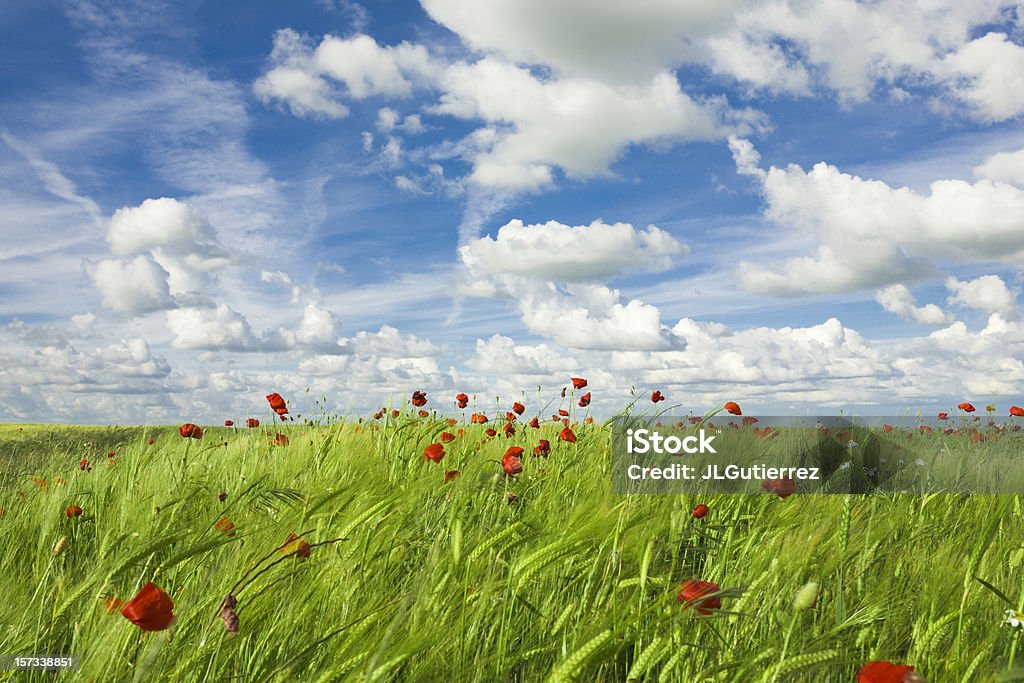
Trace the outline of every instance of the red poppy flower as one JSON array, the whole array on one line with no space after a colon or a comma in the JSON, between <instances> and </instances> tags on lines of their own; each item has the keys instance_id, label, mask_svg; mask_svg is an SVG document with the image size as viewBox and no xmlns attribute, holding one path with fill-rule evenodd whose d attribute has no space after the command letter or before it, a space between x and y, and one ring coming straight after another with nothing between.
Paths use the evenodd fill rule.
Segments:
<instances>
[{"instance_id":1,"label":"red poppy flower","mask_svg":"<svg viewBox=\"0 0 1024 683\"><path fill-rule=\"evenodd\" d=\"M75 504L67 506L65 513L67 518L73 518L78 517L82 515L83 511L81 507Z\"/></svg>"},{"instance_id":2,"label":"red poppy flower","mask_svg":"<svg viewBox=\"0 0 1024 683\"><path fill-rule=\"evenodd\" d=\"M948 413L946 412L939 412L936 417L940 420L944 420L948 419Z\"/></svg>"},{"instance_id":3,"label":"red poppy flower","mask_svg":"<svg viewBox=\"0 0 1024 683\"><path fill-rule=\"evenodd\" d=\"M579 407L586 407L590 404L591 400L591 393L589 392L580 397L579 402Z\"/></svg>"},{"instance_id":4,"label":"red poppy flower","mask_svg":"<svg viewBox=\"0 0 1024 683\"><path fill-rule=\"evenodd\" d=\"M525 411L525 406L518 402L514 402L512 409L517 415L522 415Z\"/></svg>"},{"instance_id":5,"label":"red poppy flower","mask_svg":"<svg viewBox=\"0 0 1024 683\"><path fill-rule=\"evenodd\" d=\"M692 416L688 418L688 422L691 424L698 424L703 421L703 417L699 416Z\"/></svg>"},{"instance_id":6,"label":"red poppy flower","mask_svg":"<svg viewBox=\"0 0 1024 683\"><path fill-rule=\"evenodd\" d=\"M956 407L961 410L965 412L970 413L975 412L975 407L971 403L967 402L963 402Z\"/></svg>"},{"instance_id":7,"label":"red poppy flower","mask_svg":"<svg viewBox=\"0 0 1024 683\"><path fill-rule=\"evenodd\" d=\"M568 411L563 409L559 409L558 412L559 416L563 417L567 417L569 416L569 412Z\"/></svg>"},{"instance_id":8,"label":"red poppy flower","mask_svg":"<svg viewBox=\"0 0 1024 683\"><path fill-rule=\"evenodd\" d=\"M577 438L573 431L568 426L564 426L564 427L559 434L559 439L571 443L577 443Z\"/></svg>"},{"instance_id":9,"label":"red poppy flower","mask_svg":"<svg viewBox=\"0 0 1024 683\"><path fill-rule=\"evenodd\" d=\"M399 410L394 408L391 412L392 419L393 418L398 418L401 414Z\"/></svg>"},{"instance_id":10,"label":"red poppy flower","mask_svg":"<svg viewBox=\"0 0 1024 683\"><path fill-rule=\"evenodd\" d=\"M515 413L511 411L507 411L506 414L505 419L510 422L514 421L518 418L517 417Z\"/></svg>"},{"instance_id":11,"label":"red poppy flower","mask_svg":"<svg viewBox=\"0 0 1024 683\"><path fill-rule=\"evenodd\" d=\"M79 464L80 466L80 470L84 471L88 469L89 469L89 463L87 459L82 459Z\"/></svg>"},{"instance_id":12,"label":"red poppy flower","mask_svg":"<svg viewBox=\"0 0 1024 683\"><path fill-rule=\"evenodd\" d=\"M234 421L229 419L224 421L224 426L227 427L233 427L234 425Z\"/></svg>"},{"instance_id":13,"label":"red poppy flower","mask_svg":"<svg viewBox=\"0 0 1024 683\"><path fill-rule=\"evenodd\" d=\"M721 599L713 594L720 593L720 587L712 582L692 579L688 579L682 582L678 595L678 601L688 607L694 607L700 615L705 616L712 614L713 610L721 609Z\"/></svg>"},{"instance_id":14,"label":"red poppy flower","mask_svg":"<svg viewBox=\"0 0 1024 683\"><path fill-rule=\"evenodd\" d=\"M915 671L914 666L902 665L897 665L887 661L872 661L864 665L857 673L855 677L856 683L904 683L907 679L907 674Z\"/></svg>"},{"instance_id":15,"label":"red poppy flower","mask_svg":"<svg viewBox=\"0 0 1024 683\"><path fill-rule=\"evenodd\" d=\"M705 517L709 513L710 509L706 504L699 504L692 510L692 517L698 519Z\"/></svg>"},{"instance_id":16,"label":"red poppy flower","mask_svg":"<svg viewBox=\"0 0 1024 683\"><path fill-rule=\"evenodd\" d=\"M731 414L736 415L743 415L739 405L736 402L730 401L724 404L724 409Z\"/></svg>"},{"instance_id":17,"label":"red poppy flower","mask_svg":"<svg viewBox=\"0 0 1024 683\"><path fill-rule=\"evenodd\" d=\"M420 391L414 391L412 394L411 402L413 406L418 407L422 407L427 403L427 399L426 394Z\"/></svg>"},{"instance_id":18,"label":"red poppy flower","mask_svg":"<svg viewBox=\"0 0 1024 683\"><path fill-rule=\"evenodd\" d=\"M440 439L440 443L448 443L455 440L455 435L449 432L441 432Z\"/></svg>"},{"instance_id":19,"label":"red poppy flower","mask_svg":"<svg viewBox=\"0 0 1024 683\"><path fill-rule=\"evenodd\" d=\"M222 517L214 526L215 530L223 533L229 537L233 537L236 535L234 523L227 517Z\"/></svg>"},{"instance_id":20,"label":"red poppy flower","mask_svg":"<svg viewBox=\"0 0 1024 683\"><path fill-rule=\"evenodd\" d=\"M925 434L931 434L933 431L932 427L931 427L927 425L919 425L919 431L922 435Z\"/></svg>"},{"instance_id":21,"label":"red poppy flower","mask_svg":"<svg viewBox=\"0 0 1024 683\"><path fill-rule=\"evenodd\" d=\"M588 383L586 379L573 377L571 380L574 389L581 389L586 387Z\"/></svg>"},{"instance_id":22,"label":"red poppy flower","mask_svg":"<svg viewBox=\"0 0 1024 683\"><path fill-rule=\"evenodd\" d=\"M497 432L494 428L489 428L485 430L485 433L488 437L492 437L496 436Z\"/></svg>"},{"instance_id":23,"label":"red poppy flower","mask_svg":"<svg viewBox=\"0 0 1024 683\"><path fill-rule=\"evenodd\" d=\"M515 433L515 426L513 423L509 422L502 427L502 431L505 438L511 438Z\"/></svg>"},{"instance_id":24,"label":"red poppy flower","mask_svg":"<svg viewBox=\"0 0 1024 683\"><path fill-rule=\"evenodd\" d=\"M779 434L779 432L771 427L760 428L754 427L753 432L760 438L765 439L769 439L773 438Z\"/></svg>"},{"instance_id":25,"label":"red poppy flower","mask_svg":"<svg viewBox=\"0 0 1024 683\"><path fill-rule=\"evenodd\" d=\"M422 409L418 411L418 413L419 417L424 418L429 417L429 412L425 410Z\"/></svg>"},{"instance_id":26,"label":"red poppy flower","mask_svg":"<svg viewBox=\"0 0 1024 683\"><path fill-rule=\"evenodd\" d=\"M456 400L459 408L463 409L468 406L469 397L464 393L460 393L456 396Z\"/></svg>"},{"instance_id":27,"label":"red poppy flower","mask_svg":"<svg viewBox=\"0 0 1024 683\"><path fill-rule=\"evenodd\" d=\"M540 439L538 445L534 448L533 452L535 456L539 456L548 457L550 450L550 442L545 439Z\"/></svg>"},{"instance_id":28,"label":"red poppy flower","mask_svg":"<svg viewBox=\"0 0 1024 683\"><path fill-rule=\"evenodd\" d=\"M778 479L766 480L761 483L761 488L777 495L782 499L784 499L796 492L796 485L794 479L787 477Z\"/></svg>"},{"instance_id":29,"label":"red poppy flower","mask_svg":"<svg viewBox=\"0 0 1024 683\"><path fill-rule=\"evenodd\" d=\"M656 403L666 400L661 391L653 391L651 394L651 402Z\"/></svg>"},{"instance_id":30,"label":"red poppy flower","mask_svg":"<svg viewBox=\"0 0 1024 683\"><path fill-rule=\"evenodd\" d=\"M112 614L123 606L123 601L119 598L115 596L111 596L104 600L104 607L107 614Z\"/></svg>"},{"instance_id":31,"label":"red poppy flower","mask_svg":"<svg viewBox=\"0 0 1024 683\"><path fill-rule=\"evenodd\" d=\"M381 409L373 415L373 419L377 420L381 419L385 414L385 410Z\"/></svg>"},{"instance_id":32,"label":"red poppy flower","mask_svg":"<svg viewBox=\"0 0 1024 683\"><path fill-rule=\"evenodd\" d=\"M745 426L750 426L759 422L758 418L749 416L747 416L742 418L742 424Z\"/></svg>"},{"instance_id":33,"label":"red poppy flower","mask_svg":"<svg viewBox=\"0 0 1024 683\"><path fill-rule=\"evenodd\" d=\"M260 423L259 419L253 418L247 418L246 423L246 428L255 428L259 427Z\"/></svg>"},{"instance_id":34,"label":"red poppy flower","mask_svg":"<svg viewBox=\"0 0 1024 683\"><path fill-rule=\"evenodd\" d=\"M294 557L299 558L306 558L310 557L310 544L293 533L289 533L285 543L280 552L287 555L294 553Z\"/></svg>"},{"instance_id":35,"label":"red poppy flower","mask_svg":"<svg viewBox=\"0 0 1024 683\"><path fill-rule=\"evenodd\" d=\"M440 443L432 443L426 447L423 453L423 457L425 460L429 460L433 462L440 462L446 454L443 445Z\"/></svg>"},{"instance_id":36,"label":"red poppy flower","mask_svg":"<svg viewBox=\"0 0 1024 683\"><path fill-rule=\"evenodd\" d=\"M487 423L488 419L486 415L475 413L471 415L471 420L470 420L472 424L483 424Z\"/></svg>"},{"instance_id":37,"label":"red poppy flower","mask_svg":"<svg viewBox=\"0 0 1024 683\"><path fill-rule=\"evenodd\" d=\"M277 393L271 393L265 397L269 403L272 410L281 417L288 414L288 409L285 401L281 395Z\"/></svg>"},{"instance_id":38,"label":"red poppy flower","mask_svg":"<svg viewBox=\"0 0 1024 683\"><path fill-rule=\"evenodd\" d=\"M285 435L280 433L276 433L274 443L278 446L289 446L289 438Z\"/></svg>"},{"instance_id":39,"label":"red poppy flower","mask_svg":"<svg viewBox=\"0 0 1024 683\"><path fill-rule=\"evenodd\" d=\"M1010 416L1024 417L1024 408L1017 406L1012 406L1009 411Z\"/></svg>"},{"instance_id":40,"label":"red poppy flower","mask_svg":"<svg viewBox=\"0 0 1024 683\"><path fill-rule=\"evenodd\" d=\"M173 603L168 594L151 582L147 582L131 600L123 605L120 614L145 631L159 631L164 630L171 626L175 620L173 613Z\"/></svg>"},{"instance_id":41,"label":"red poppy flower","mask_svg":"<svg viewBox=\"0 0 1024 683\"><path fill-rule=\"evenodd\" d=\"M540 428L539 419L540 418L535 417L529 422L529 426L533 428L538 429Z\"/></svg>"},{"instance_id":42,"label":"red poppy flower","mask_svg":"<svg viewBox=\"0 0 1024 683\"><path fill-rule=\"evenodd\" d=\"M888 433L893 431L893 426L889 424L884 424L883 427L884 432Z\"/></svg>"},{"instance_id":43,"label":"red poppy flower","mask_svg":"<svg viewBox=\"0 0 1024 683\"><path fill-rule=\"evenodd\" d=\"M184 438L188 438L201 439L203 435L202 429L191 423L185 423L180 426L179 431L180 436Z\"/></svg>"},{"instance_id":44,"label":"red poppy flower","mask_svg":"<svg viewBox=\"0 0 1024 683\"><path fill-rule=\"evenodd\" d=\"M502 459L502 466L506 475L513 476L523 472L521 460L524 450L522 447L513 446L508 449Z\"/></svg>"},{"instance_id":45,"label":"red poppy flower","mask_svg":"<svg viewBox=\"0 0 1024 683\"><path fill-rule=\"evenodd\" d=\"M444 481L447 483L452 481L460 476L460 471L455 469L446 471L444 477Z\"/></svg>"}]
</instances>

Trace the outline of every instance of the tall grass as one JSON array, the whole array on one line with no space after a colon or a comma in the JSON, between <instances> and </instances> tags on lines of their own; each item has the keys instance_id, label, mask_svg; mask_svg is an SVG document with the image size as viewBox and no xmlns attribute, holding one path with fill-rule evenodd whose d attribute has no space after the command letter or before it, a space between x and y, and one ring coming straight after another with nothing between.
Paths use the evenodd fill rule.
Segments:
<instances>
[{"instance_id":1,"label":"tall grass","mask_svg":"<svg viewBox=\"0 0 1024 683\"><path fill-rule=\"evenodd\" d=\"M499 681L851 681L860 664L877 658L912 664L931 682L987 681L1020 665L1017 633L1001 625L1006 606L976 580L978 575L1015 599L1024 599L1024 513L1019 496L710 496L617 496L611 493L610 433L599 425L578 426L576 446L556 441L556 425L520 430L513 439L484 438L483 427L467 427L439 465L420 456L448 424L404 415L379 429L353 423L246 430L208 429L202 441L187 440L166 429L98 434L67 427L3 434L0 540L0 653L79 654L82 668L61 678L100 681L332 681L336 680ZM178 622L169 632L144 633L103 602L110 597L129 599L149 579L172 595ZM722 586L722 612L702 618L676 600L680 582L693 576ZM527 449L522 475L505 479L497 462L513 443ZM219 618L220 605L230 591L238 598L239 633L230 637ZM302 534L314 546L307 560L278 552L289 533ZM812 581L821 585L815 609L797 610L792 603L800 588ZM549 459L528 455L540 437L554 445ZM213 527L224 516L237 526L230 538ZM697 502L711 506L707 518L691 518ZM289 446L273 446L275 430L288 434ZM85 511L73 520L64 514L71 503ZM45 457L30 459L23 454L46 445ZM951 438L935 438L933 448L954 447ZM444 472L453 468L462 475L446 484ZM34 673L25 680L49 680L50 674Z\"/></svg>"}]
</instances>

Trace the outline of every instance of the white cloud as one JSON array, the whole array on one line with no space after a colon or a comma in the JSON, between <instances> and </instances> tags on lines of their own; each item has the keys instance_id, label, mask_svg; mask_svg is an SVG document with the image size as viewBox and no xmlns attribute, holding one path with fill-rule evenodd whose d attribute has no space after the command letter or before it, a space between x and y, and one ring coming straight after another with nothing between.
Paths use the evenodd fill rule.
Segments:
<instances>
[{"instance_id":1,"label":"white cloud","mask_svg":"<svg viewBox=\"0 0 1024 683\"><path fill-rule=\"evenodd\" d=\"M433 18L455 32L472 48L501 55L510 61L549 65L560 74L613 82L644 81L697 55L696 40L731 25L733 11L745 3L734 0L712 3L649 0L641 4L628 4L612 0L564 0L554 3L543 0L490 0L484 3L469 3L458 0L422 0L421 4Z\"/></svg>"},{"instance_id":2,"label":"white cloud","mask_svg":"<svg viewBox=\"0 0 1024 683\"><path fill-rule=\"evenodd\" d=\"M136 316L151 312L175 307L167 281L169 274L148 255L139 255L130 260L106 259L95 263L87 261L84 264L85 271L100 294L102 303L105 307L130 316Z\"/></svg>"},{"instance_id":3,"label":"white cloud","mask_svg":"<svg viewBox=\"0 0 1024 683\"><path fill-rule=\"evenodd\" d=\"M442 81L444 92L431 112L466 119L478 119L492 126L493 135L476 138L477 150L473 156L474 168L469 180L485 188L535 192L551 184L553 168L560 168L571 178L585 178L605 174L624 149L631 145L716 139L760 123L760 117L751 112L730 110L723 99L698 102L684 93L674 75L662 73L645 83L615 86L591 80L569 78L541 80L525 68L486 58L472 64L457 63L447 70Z\"/></svg>"},{"instance_id":4,"label":"white cloud","mask_svg":"<svg viewBox=\"0 0 1024 683\"><path fill-rule=\"evenodd\" d=\"M1013 152L998 153L988 158L980 165L974 169L974 173L977 178L983 178L998 182L1004 182L1024 188L1024 149Z\"/></svg>"},{"instance_id":5,"label":"white cloud","mask_svg":"<svg viewBox=\"0 0 1024 683\"><path fill-rule=\"evenodd\" d=\"M365 34L342 39L327 35L315 49L289 29L278 31L266 74L253 86L264 101L279 99L289 103L295 114L341 115L319 100L308 96L309 88L277 87L274 74L300 69L318 84L316 93L323 94L331 81L344 85L344 96L358 100L373 96L408 98L418 86L440 93L436 104L427 108L430 113L481 122L483 126L466 138L473 167L468 179L491 192L535 192L552 184L556 167L574 179L609 174L609 166L631 145L717 139L729 133L748 131L763 125L763 117L750 110L731 110L723 97L695 100L683 92L676 77L666 70L654 71L636 83L608 83L583 76L543 77L494 55L471 62L446 62L431 55L424 46L406 43L384 47ZM410 115L399 125L397 111L387 107L378 112L377 128L385 133L400 130L411 135L424 129L419 115ZM396 154L386 155L395 164Z\"/></svg>"},{"instance_id":6,"label":"white cloud","mask_svg":"<svg viewBox=\"0 0 1024 683\"><path fill-rule=\"evenodd\" d=\"M487 340L477 339L476 343L475 356L468 360L465 365L476 370L501 377L516 375L521 379L534 378L542 378L565 373L580 366L576 359L565 356L560 348L544 344L534 345L524 345L516 344L513 339L496 333Z\"/></svg>"},{"instance_id":7,"label":"white cloud","mask_svg":"<svg viewBox=\"0 0 1024 683\"><path fill-rule=\"evenodd\" d=\"M474 272L484 275L513 275L565 282L601 280L618 276L629 271L640 270L659 272L671 267L673 257L687 253L688 249L667 233L652 225L640 231L625 223L607 224L598 219L587 225L569 226L553 221L542 224L526 225L516 218L500 228L495 239L487 235L459 248L461 260Z\"/></svg>"},{"instance_id":8,"label":"white cloud","mask_svg":"<svg viewBox=\"0 0 1024 683\"><path fill-rule=\"evenodd\" d=\"M518 306L524 323L531 332L542 335L570 348L600 350L649 350L666 349L682 345L682 340L675 337L661 322L660 311L655 307L634 299L623 303L620 291L593 285L576 285L565 295L552 286L528 287L524 283L522 292L518 292Z\"/></svg>"},{"instance_id":9,"label":"white cloud","mask_svg":"<svg viewBox=\"0 0 1024 683\"><path fill-rule=\"evenodd\" d=\"M960 281L951 276L945 282L946 287L952 294L947 300L950 305L958 305L978 310L988 314L998 314L1004 319L1014 319L1018 317L1017 298L1017 293L1010 290L999 276L993 275L985 275L969 281Z\"/></svg>"},{"instance_id":10,"label":"white cloud","mask_svg":"<svg viewBox=\"0 0 1024 683\"><path fill-rule=\"evenodd\" d=\"M973 183L954 179L932 181L927 194L848 174L827 163L818 163L808 172L793 163L784 169L771 166L766 172L757 167L758 156L749 143L733 140L730 144L739 172L756 178L766 201L765 217L787 230L816 237L823 242L816 256L789 259L779 273L759 265L741 264L741 275L746 288L780 296L849 291L878 287L923 276L933 270L929 259L941 258L1010 264L1024 263L1024 243L1019 239L1024 229L1024 189L983 178Z\"/></svg>"},{"instance_id":11,"label":"white cloud","mask_svg":"<svg viewBox=\"0 0 1024 683\"><path fill-rule=\"evenodd\" d=\"M945 65L951 69L952 91L955 96L968 104L976 118L989 122L997 122L1012 118L1024 112L1024 47L1010 41L1005 34L993 32L971 41L945 58Z\"/></svg>"},{"instance_id":12,"label":"white cloud","mask_svg":"<svg viewBox=\"0 0 1024 683\"><path fill-rule=\"evenodd\" d=\"M715 72L765 90L806 94L808 84L833 91L844 105L867 101L879 88L901 98L922 87L937 86L943 98L967 103L971 114L984 121L1006 120L1024 111L1021 78L1024 50L999 32L971 39L978 27L1005 22L1008 17L1001 12L1014 8L1012 0L988 0L966 3L949 0L910 4L897 0L864 3L853 0L833 0L825 3L812 0L785 0L780 2L752 3L736 11L732 28L707 37L708 64Z\"/></svg>"},{"instance_id":13,"label":"white cloud","mask_svg":"<svg viewBox=\"0 0 1024 683\"><path fill-rule=\"evenodd\" d=\"M262 338L255 333L245 317L224 303L213 307L190 307L167 311L166 328L175 336L170 345L176 349L234 351L239 352L281 350L295 346L295 334L284 330L276 330L265 333Z\"/></svg>"},{"instance_id":14,"label":"white cloud","mask_svg":"<svg viewBox=\"0 0 1024 683\"><path fill-rule=\"evenodd\" d=\"M934 304L928 304L922 307L917 306L916 300L908 288L900 283L876 292L875 299L885 310L905 320L926 325L947 325L954 320L953 316Z\"/></svg>"},{"instance_id":15,"label":"white cloud","mask_svg":"<svg viewBox=\"0 0 1024 683\"><path fill-rule=\"evenodd\" d=\"M216 233L204 215L192 206L172 198L146 199L140 206L117 209L107 225L107 241L115 255L148 254L164 272L167 287L173 295L186 295L186 300L201 297L209 283L209 274L222 269L232 261L228 251L218 243ZM105 281L105 293L117 285ZM151 276L157 272L151 268L146 273ZM139 312L156 309L140 307ZM140 263L137 257L132 263Z\"/></svg>"},{"instance_id":16,"label":"white cloud","mask_svg":"<svg viewBox=\"0 0 1024 683\"><path fill-rule=\"evenodd\" d=\"M335 100L337 96L329 82L311 68L313 60L313 49L293 29L282 29L275 33L273 50L268 60L271 66L253 85L254 92L264 103L279 100L286 104L295 116L315 116L329 118L343 118L349 114L349 109Z\"/></svg>"},{"instance_id":17,"label":"white cloud","mask_svg":"<svg viewBox=\"0 0 1024 683\"><path fill-rule=\"evenodd\" d=\"M327 350L340 349L339 342L339 337L341 326L339 322L331 312L312 303L308 303L304 309L303 316L295 336L298 343L314 348Z\"/></svg>"}]
</instances>

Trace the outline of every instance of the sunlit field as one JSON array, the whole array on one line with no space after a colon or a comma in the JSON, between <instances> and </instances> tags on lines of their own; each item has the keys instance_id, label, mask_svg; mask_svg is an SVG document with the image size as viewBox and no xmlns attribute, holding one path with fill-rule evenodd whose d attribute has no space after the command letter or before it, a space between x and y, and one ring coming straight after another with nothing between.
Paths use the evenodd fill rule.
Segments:
<instances>
[{"instance_id":1,"label":"sunlit field","mask_svg":"<svg viewBox=\"0 0 1024 683\"><path fill-rule=\"evenodd\" d=\"M1008 624L1007 610L1024 600L1024 511L1021 496L915 495L670 495L618 496L611 493L611 429L574 404L569 416L527 411L445 409L444 414L408 405L365 417L280 420L262 413L259 427L201 425L201 439L186 427L104 428L10 425L0 428L0 653L79 655L80 670L57 675L68 680L283 681L301 680L528 681L850 681L871 660L910 665L927 682L1024 680L1019 629ZM975 432L913 434L916 453L961 452L976 458L1015 458L1024 442L1016 432L974 439ZM144 631L165 616L125 608L148 581L170 596L175 620L171 627ZM54 673L22 671L20 680L48 680Z\"/></svg>"}]
</instances>

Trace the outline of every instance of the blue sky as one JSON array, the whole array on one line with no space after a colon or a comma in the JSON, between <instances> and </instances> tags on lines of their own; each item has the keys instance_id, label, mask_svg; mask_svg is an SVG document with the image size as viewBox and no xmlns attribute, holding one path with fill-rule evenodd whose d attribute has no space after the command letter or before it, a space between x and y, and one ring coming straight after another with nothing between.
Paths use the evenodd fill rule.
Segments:
<instances>
[{"instance_id":1,"label":"blue sky","mask_svg":"<svg viewBox=\"0 0 1024 683\"><path fill-rule=\"evenodd\" d=\"M612 413L636 391L660 390L685 410L703 411L730 399L760 413L939 411L966 399L1008 406L1024 401L1024 330L1019 311L1024 237L1024 18L1015 3L805 1L693 3L654 0L639 7L593 0L247 3L244 9L215 2L16 2L4 3L0 15L0 419L55 422L217 422L261 409L260 396L275 389L304 406L307 388L333 411L362 412L422 389L442 408L460 391L510 400L556 392L570 375L590 377L596 413Z\"/></svg>"}]
</instances>

